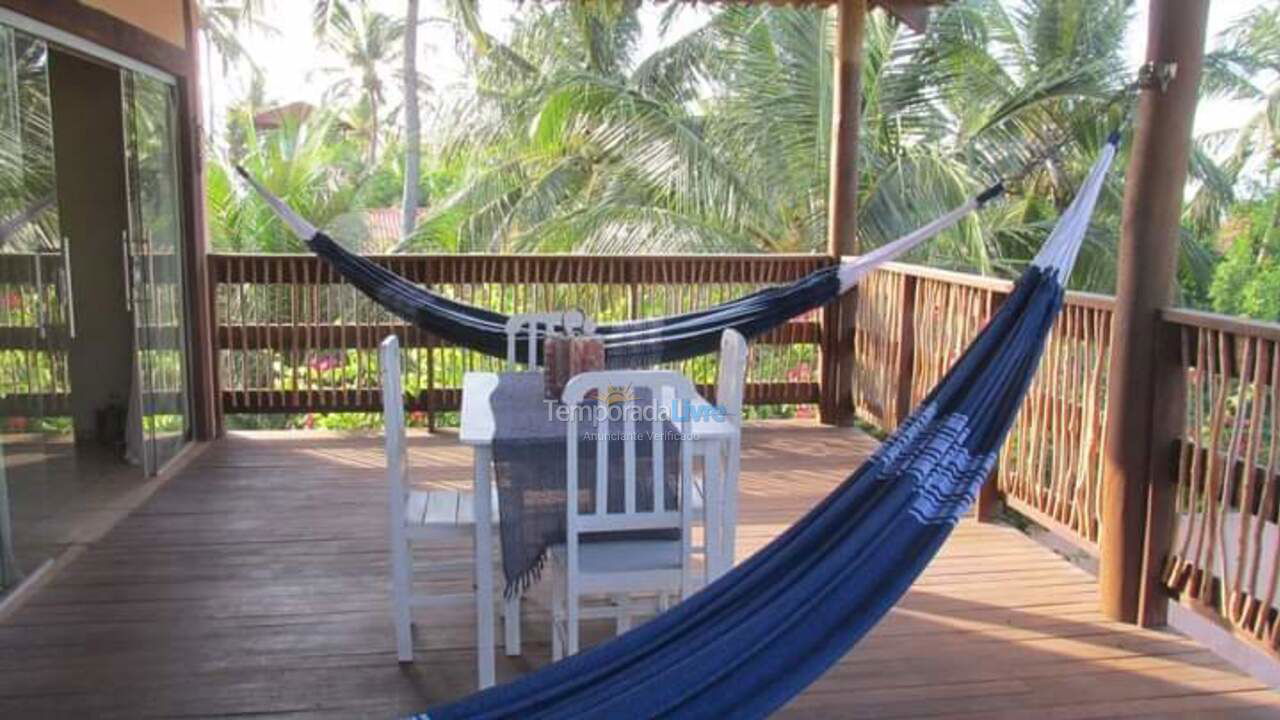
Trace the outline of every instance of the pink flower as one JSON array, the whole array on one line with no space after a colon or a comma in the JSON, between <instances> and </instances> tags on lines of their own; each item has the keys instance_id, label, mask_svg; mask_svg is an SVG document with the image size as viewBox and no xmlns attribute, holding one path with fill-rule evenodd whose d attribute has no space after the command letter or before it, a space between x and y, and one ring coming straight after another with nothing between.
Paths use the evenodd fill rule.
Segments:
<instances>
[{"instance_id":1,"label":"pink flower","mask_svg":"<svg viewBox=\"0 0 1280 720\"><path fill-rule=\"evenodd\" d=\"M309 364L311 368L317 372L323 373L337 368L342 366L342 358L337 355L322 355L312 359Z\"/></svg>"},{"instance_id":2,"label":"pink flower","mask_svg":"<svg viewBox=\"0 0 1280 720\"><path fill-rule=\"evenodd\" d=\"M791 382L806 382L810 380L811 376L811 368L809 364L805 362L801 363L787 371L787 379Z\"/></svg>"}]
</instances>

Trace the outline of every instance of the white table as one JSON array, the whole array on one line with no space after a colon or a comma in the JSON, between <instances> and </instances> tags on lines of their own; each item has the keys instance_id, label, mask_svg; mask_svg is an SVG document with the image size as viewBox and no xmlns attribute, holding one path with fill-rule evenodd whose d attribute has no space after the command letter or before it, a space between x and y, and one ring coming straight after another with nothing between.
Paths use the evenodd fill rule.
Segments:
<instances>
[{"instance_id":1,"label":"white table","mask_svg":"<svg viewBox=\"0 0 1280 720\"><path fill-rule=\"evenodd\" d=\"M491 395L499 381L499 374L490 372L470 372L464 375L459 439L462 444L473 447L473 479L475 530L474 548L476 623L476 640L479 688L487 688L495 683L495 671L493 533L491 499L492 446L496 424L490 401ZM726 477L720 465L720 447L728 445L731 455L738 450L739 432L735 424L697 411L710 405L700 397L691 410L690 435L695 444L695 453L705 457L706 531L708 538L717 537L723 528L730 537L736 528L736 478L731 471ZM507 600L506 617L515 619L504 627L505 648L508 655L520 655L519 597ZM732 542L714 543L708 540L707 555L713 578L732 566Z\"/></svg>"}]
</instances>

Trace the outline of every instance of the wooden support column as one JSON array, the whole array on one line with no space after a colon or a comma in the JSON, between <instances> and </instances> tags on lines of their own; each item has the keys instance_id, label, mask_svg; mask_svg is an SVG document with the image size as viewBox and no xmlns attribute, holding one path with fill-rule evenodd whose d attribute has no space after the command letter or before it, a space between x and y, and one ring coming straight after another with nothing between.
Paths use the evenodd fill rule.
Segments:
<instances>
[{"instance_id":1,"label":"wooden support column","mask_svg":"<svg viewBox=\"0 0 1280 720\"><path fill-rule=\"evenodd\" d=\"M1146 624L1161 623L1164 603L1156 600L1159 566L1168 541L1168 456L1177 431L1178 408L1169 406L1176 398L1180 379L1177 366L1160 348L1158 311L1172 302L1175 285L1180 218L1203 53L1209 0L1150 0L1146 61L1154 72L1144 84L1135 121L1136 131L1130 155L1122 220L1117 290L1108 391L1102 507L1100 587L1102 613L1113 619ZM1158 79L1169 63L1176 63L1176 74L1165 84ZM1141 615L1139 597L1148 596ZM1164 527L1149 526L1148 517Z\"/></svg>"},{"instance_id":2,"label":"wooden support column","mask_svg":"<svg viewBox=\"0 0 1280 720\"><path fill-rule=\"evenodd\" d=\"M828 215L828 253L834 258L858 253L857 222L858 164L857 152L861 98L860 87L861 55L867 10L867 0L839 0L837 10L834 58ZM821 421L827 424L851 425L854 419L853 395L855 292L850 292L824 308L823 320Z\"/></svg>"},{"instance_id":3,"label":"wooden support column","mask_svg":"<svg viewBox=\"0 0 1280 720\"><path fill-rule=\"evenodd\" d=\"M181 178L184 228L188 240L184 252L189 312L186 317L190 339L191 419L195 440L210 440L222 434L222 417L217 365L216 332L214 325L214 291L209 277L203 158L202 104L199 89L200 66L199 7L196 0L183 0L186 20L186 53L188 57L188 71L179 81L179 139L183 174Z\"/></svg>"},{"instance_id":4,"label":"wooden support column","mask_svg":"<svg viewBox=\"0 0 1280 720\"><path fill-rule=\"evenodd\" d=\"M913 410L913 388L915 360L915 309L918 285L916 276L903 274L902 279L902 290L899 304L900 324L898 353L896 363L897 372L895 401L893 418L894 428L902 424Z\"/></svg>"}]
</instances>

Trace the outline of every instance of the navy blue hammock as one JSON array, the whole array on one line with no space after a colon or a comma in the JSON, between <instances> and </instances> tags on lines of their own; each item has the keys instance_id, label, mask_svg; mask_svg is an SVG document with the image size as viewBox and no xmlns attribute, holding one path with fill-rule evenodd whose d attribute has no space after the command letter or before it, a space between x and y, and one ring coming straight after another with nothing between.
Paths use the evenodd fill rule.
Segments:
<instances>
[{"instance_id":1,"label":"navy blue hammock","mask_svg":"<svg viewBox=\"0 0 1280 720\"><path fill-rule=\"evenodd\" d=\"M888 612L921 573L971 504L994 466L1001 445L1036 370L1047 337L1064 299L1064 284L1075 261L1118 141L1113 135L1076 197L1027 271L981 333L929 396L864 464L798 522L750 558L685 601L623 635L510 682L434 708L417 717L444 720L456 718L683 718L764 717L799 693L841 657Z\"/></svg>"},{"instance_id":2,"label":"navy blue hammock","mask_svg":"<svg viewBox=\"0 0 1280 720\"><path fill-rule=\"evenodd\" d=\"M823 306L851 288L871 270L898 257L950 227L1004 192L999 182L949 212L913 232L861 256L843 259L840 263L816 271L788 285L767 288L717 306L678 315L600 326L595 330L604 340L607 365L612 368L642 368L716 352L723 331L732 328L750 339L812 309ZM401 277L369 259L349 251L294 212L240 167L237 171L315 253L327 261L347 281L399 317L454 344L504 360L507 352L506 315L456 301ZM517 362L528 362L527 330L519 334L515 345ZM536 352L541 360L543 330L536 329Z\"/></svg>"}]
</instances>

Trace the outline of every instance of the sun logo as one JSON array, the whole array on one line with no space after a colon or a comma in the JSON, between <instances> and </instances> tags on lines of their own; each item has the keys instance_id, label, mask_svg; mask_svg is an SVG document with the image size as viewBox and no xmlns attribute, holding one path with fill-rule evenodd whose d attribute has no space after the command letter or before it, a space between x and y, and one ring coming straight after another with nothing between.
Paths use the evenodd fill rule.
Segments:
<instances>
[{"instance_id":1,"label":"sun logo","mask_svg":"<svg viewBox=\"0 0 1280 720\"><path fill-rule=\"evenodd\" d=\"M634 402L635 396L633 388L630 386L623 387L619 386L610 386L605 400L607 405L622 405Z\"/></svg>"}]
</instances>

